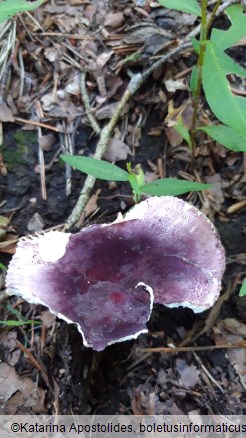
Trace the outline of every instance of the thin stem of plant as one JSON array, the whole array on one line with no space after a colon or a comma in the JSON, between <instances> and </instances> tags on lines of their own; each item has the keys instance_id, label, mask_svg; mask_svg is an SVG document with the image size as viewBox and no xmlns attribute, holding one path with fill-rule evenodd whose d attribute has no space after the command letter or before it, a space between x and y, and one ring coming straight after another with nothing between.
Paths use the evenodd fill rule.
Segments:
<instances>
[{"instance_id":1,"label":"thin stem of plant","mask_svg":"<svg viewBox=\"0 0 246 438\"><path fill-rule=\"evenodd\" d=\"M213 21L220 6L222 2L222 0L217 0L217 2L209 18L207 25L207 35L212 25Z\"/></svg>"},{"instance_id":2,"label":"thin stem of plant","mask_svg":"<svg viewBox=\"0 0 246 438\"><path fill-rule=\"evenodd\" d=\"M199 56L198 60L197 71L197 82L194 99L194 105L192 121L191 132L192 157L193 164L194 162L196 144L195 141L195 131L197 122L199 101L201 92L202 78L202 69L204 61L205 50L205 46L207 35L207 0L202 0L202 13L201 22L200 43Z\"/></svg>"},{"instance_id":3,"label":"thin stem of plant","mask_svg":"<svg viewBox=\"0 0 246 438\"><path fill-rule=\"evenodd\" d=\"M208 33L212 25L214 19L218 13L224 11L224 5L221 6L222 0L217 0L217 1L210 15L207 15L207 0L202 0L202 17L200 31L200 47L197 70L198 68L197 77L197 87L195 92L194 103L194 107L192 120L191 133L192 155L192 162L194 165L194 161L196 144L195 140L196 128L198 117L198 109L201 92L202 80L202 70L204 61L206 46L206 42L208 35ZM227 3L235 3L235 1L233 0Z\"/></svg>"}]
</instances>

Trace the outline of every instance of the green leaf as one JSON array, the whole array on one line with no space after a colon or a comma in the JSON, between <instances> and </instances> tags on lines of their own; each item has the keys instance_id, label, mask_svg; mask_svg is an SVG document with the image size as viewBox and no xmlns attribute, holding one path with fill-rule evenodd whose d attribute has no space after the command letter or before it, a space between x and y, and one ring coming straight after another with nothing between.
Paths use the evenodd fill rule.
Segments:
<instances>
[{"instance_id":1,"label":"green leaf","mask_svg":"<svg viewBox=\"0 0 246 438\"><path fill-rule=\"evenodd\" d=\"M5 270L7 269L0 261L0 269Z\"/></svg>"},{"instance_id":2,"label":"green leaf","mask_svg":"<svg viewBox=\"0 0 246 438\"><path fill-rule=\"evenodd\" d=\"M243 12L243 8L239 5L232 5L225 10L225 12L232 23L230 27L227 31L217 30L219 29L213 29L211 35L211 40L221 49L219 50L224 50L232 46L244 37L245 37L246 33L245 28L246 30L246 16Z\"/></svg>"},{"instance_id":3,"label":"green leaf","mask_svg":"<svg viewBox=\"0 0 246 438\"><path fill-rule=\"evenodd\" d=\"M24 321L8 320L6 321L0 321L0 325L13 326L19 326L29 324L31 324L38 325L43 323L40 321L36 321L30 320Z\"/></svg>"},{"instance_id":4,"label":"green leaf","mask_svg":"<svg viewBox=\"0 0 246 438\"><path fill-rule=\"evenodd\" d=\"M234 96L231 91L230 86L225 74L231 72L228 71L229 63L221 64L221 54L216 45L210 41L207 43L203 68L203 86L207 101L211 109L219 120L223 123L246 135L246 99L240 96Z\"/></svg>"},{"instance_id":5,"label":"green leaf","mask_svg":"<svg viewBox=\"0 0 246 438\"><path fill-rule=\"evenodd\" d=\"M235 74L244 78L246 77L246 70L237 63L229 56L224 52L221 52L218 48L218 46L216 46L218 50L216 52L217 59L221 66L221 68L225 76L229 73L231 74Z\"/></svg>"},{"instance_id":6,"label":"green leaf","mask_svg":"<svg viewBox=\"0 0 246 438\"><path fill-rule=\"evenodd\" d=\"M243 281L242 285L239 292L239 296L242 297L246 295L246 277Z\"/></svg>"},{"instance_id":7,"label":"green leaf","mask_svg":"<svg viewBox=\"0 0 246 438\"><path fill-rule=\"evenodd\" d=\"M238 152L246 152L246 136L232 128L228 126L222 125L215 125L217 126L198 127L197 130L201 130L207 133L212 138L220 143L227 148L233 151Z\"/></svg>"},{"instance_id":8,"label":"green leaf","mask_svg":"<svg viewBox=\"0 0 246 438\"><path fill-rule=\"evenodd\" d=\"M195 0L158 0L161 5L165 7L170 9L174 9L180 11L198 16L201 16L201 9L197 1Z\"/></svg>"},{"instance_id":9,"label":"green leaf","mask_svg":"<svg viewBox=\"0 0 246 438\"><path fill-rule=\"evenodd\" d=\"M25 321L28 319L23 316L22 315L20 311L12 306L12 305L7 303L6 306L6 308L7 310L18 318L18 320L22 320Z\"/></svg>"},{"instance_id":10,"label":"green leaf","mask_svg":"<svg viewBox=\"0 0 246 438\"><path fill-rule=\"evenodd\" d=\"M200 41L198 41L195 37L191 37L191 40L194 51L197 55L199 55L200 49Z\"/></svg>"},{"instance_id":11,"label":"green leaf","mask_svg":"<svg viewBox=\"0 0 246 438\"><path fill-rule=\"evenodd\" d=\"M33 2L32 2L25 0L5 0L0 3L0 22L3 22L11 17L17 13L28 10L33 10L40 6L44 1L45 0L37 0Z\"/></svg>"},{"instance_id":12,"label":"green leaf","mask_svg":"<svg viewBox=\"0 0 246 438\"><path fill-rule=\"evenodd\" d=\"M177 120L177 122L173 127L178 133L188 144L191 148L191 140L189 131L187 127L184 123L182 116L179 116Z\"/></svg>"},{"instance_id":13,"label":"green leaf","mask_svg":"<svg viewBox=\"0 0 246 438\"><path fill-rule=\"evenodd\" d=\"M103 180L114 181L129 181L129 174L125 171L118 167L110 163L103 160L99 160L88 157L80 156L60 155L61 159L70 165L84 173L91 175L95 177Z\"/></svg>"},{"instance_id":14,"label":"green leaf","mask_svg":"<svg viewBox=\"0 0 246 438\"><path fill-rule=\"evenodd\" d=\"M137 180L137 176L136 175L132 173L133 174L129 174L128 179L130 184L132 188L133 193L137 195L140 195L141 193L141 191Z\"/></svg>"},{"instance_id":15,"label":"green leaf","mask_svg":"<svg viewBox=\"0 0 246 438\"><path fill-rule=\"evenodd\" d=\"M203 184L194 182L179 180L172 178L168 178L164 179L160 179L147 184L140 187L141 191L151 195L164 196L162 195L176 196L188 192L192 191L196 191L208 189L213 185L209 184Z\"/></svg>"}]
</instances>

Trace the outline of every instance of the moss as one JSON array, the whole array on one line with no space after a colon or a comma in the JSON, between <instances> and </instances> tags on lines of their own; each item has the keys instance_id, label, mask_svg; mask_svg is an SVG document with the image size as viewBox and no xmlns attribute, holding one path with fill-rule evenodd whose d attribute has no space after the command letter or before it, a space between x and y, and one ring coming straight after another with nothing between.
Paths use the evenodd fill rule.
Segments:
<instances>
[{"instance_id":1,"label":"moss","mask_svg":"<svg viewBox=\"0 0 246 438\"><path fill-rule=\"evenodd\" d=\"M25 164L30 164L30 158L32 162L33 156L33 152L32 150L34 145L37 144L37 136L36 132L30 131L25 131L19 130L21 131L17 131L13 134L14 140L10 141L8 140L3 143L0 147L0 152L3 154L4 160L7 165L8 171L13 171L18 165L22 164L27 165Z\"/></svg>"}]
</instances>

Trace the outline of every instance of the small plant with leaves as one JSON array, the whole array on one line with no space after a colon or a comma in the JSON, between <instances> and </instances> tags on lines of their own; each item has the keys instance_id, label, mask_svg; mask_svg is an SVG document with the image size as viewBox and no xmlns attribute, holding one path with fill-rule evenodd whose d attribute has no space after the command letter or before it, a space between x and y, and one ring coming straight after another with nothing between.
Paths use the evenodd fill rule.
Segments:
<instances>
[{"instance_id":1,"label":"small plant with leaves","mask_svg":"<svg viewBox=\"0 0 246 438\"><path fill-rule=\"evenodd\" d=\"M234 74L242 78L246 78L246 70L239 65L229 56L224 52L229 48L246 36L246 17L240 5L235 5L228 7L225 11L231 23L229 29L225 31L214 28L211 29L214 18L222 0L217 1L211 14L209 16L207 7L208 3L207 0L202 0L200 6L197 0L159 0L159 3L167 8L174 9L195 15L201 18L201 25L200 40L198 41L194 38L192 41L195 52L198 54L198 61L197 65L193 67L191 77L190 86L194 101L193 118L190 132L185 125L181 116L174 127L178 132L187 142L191 147L194 157L195 149L195 136L197 131L201 130L230 150L246 152L246 99L240 96L234 95L231 89L227 76L229 74ZM207 102L211 110L218 120L218 123L211 122L210 126L198 126L198 118L199 120L198 107L202 86L204 91Z\"/></svg>"},{"instance_id":2,"label":"small plant with leaves","mask_svg":"<svg viewBox=\"0 0 246 438\"><path fill-rule=\"evenodd\" d=\"M175 128L180 135L184 138L191 147L194 157L195 149L195 136L197 131L203 131L215 140L230 150L238 152L246 152L246 101L245 97L234 95L231 89L227 76L229 74L233 74L246 79L246 70L239 65L229 56L224 52L229 48L246 36L246 17L240 5L235 5L228 7L225 11L231 23L229 29L225 31L214 28L211 30L213 20L220 5L222 0L217 1L210 16L208 16L207 5L207 0L201 0L201 8L197 0L159 0L160 4L168 8L177 10L193 14L201 18L201 24L200 41L193 39L193 45L194 49L198 55L198 65L193 67L190 84L191 89L194 101L194 107L191 132L188 130L180 116ZM197 126L198 122L198 107L202 86L204 91L207 102L211 110L218 120L218 123L212 123L208 126ZM245 278L239 292L240 296L246 296L246 280ZM211 33L209 38L210 29Z\"/></svg>"},{"instance_id":3,"label":"small plant with leaves","mask_svg":"<svg viewBox=\"0 0 246 438\"><path fill-rule=\"evenodd\" d=\"M143 172L141 166L137 166L134 170L131 167L131 163L127 163L127 170L124 170L114 164L101 160L97 160L89 157L81 156L77 156L61 155L62 160L80 171L93 176L102 180L127 181L131 186L133 194L133 198L135 202L139 202L143 193L144 193L154 196L177 196L192 191L199 191L211 188L211 184L205 184L189 181L184 181L173 178L164 178L145 184Z\"/></svg>"}]
</instances>

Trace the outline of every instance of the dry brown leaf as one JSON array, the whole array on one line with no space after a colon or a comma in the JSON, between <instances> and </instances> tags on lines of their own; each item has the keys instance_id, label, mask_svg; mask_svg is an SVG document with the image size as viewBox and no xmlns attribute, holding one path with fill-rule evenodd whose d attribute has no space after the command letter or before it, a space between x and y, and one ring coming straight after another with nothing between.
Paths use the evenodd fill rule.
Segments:
<instances>
[{"instance_id":1,"label":"dry brown leaf","mask_svg":"<svg viewBox=\"0 0 246 438\"><path fill-rule=\"evenodd\" d=\"M90 216L93 212L97 210L98 206L97 204L98 198L101 192L101 189L98 189L95 194L92 195L86 205L85 210L84 208L85 217L86 217Z\"/></svg>"},{"instance_id":2,"label":"dry brown leaf","mask_svg":"<svg viewBox=\"0 0 246 438\"><path fill-rule=\"evenodd\" d=\"M141 126L138 126L128 125L128 134L126 138L128 145L132 147L139 147L142 136L142 130Z\"/></svg>"},{"instance_id":3,"label":"dry brown leaf","mask_svg":"<svg viewBox=\"0 0 246 438\"><path fill-rule=\"evenodd\" d=\"M154 181L160 177L159 173L157 172L158 173L147 171L145 173L144 171L144 176L145 184L149 183L153 181Z\"/></svg>"},{"instance_id":4,"label":"dry brown leaf","mask_svg":"<svg viewBox=\"0 0 246 438\"><path fill-rule=\"evenodd\" d=\"M46 134L48 135L44 135L38 138L38 141L39 145L43 151L50 151L56 140L54 135L52 134Z\"/></svg>"},{"instance_id":5,"label":"dry brown leaf","mask_svg":"<svg viewBox=\"0 0 246 438\"><path fill-rule=\"evenodd\" d=\"M169 79L165 81L164 81L167 91L171 93L175 93L178 90L186 90L187 88L187 84L186 79L181 79L175 80Z\"/></svg>"},{"instance_id":6,"label":"dry brown leaf","mask_svg":"<svg viewBox=\"0 0 246 438\"><path fill-rule=\"evenodd\" d=\"M4 161L3 156L0 152L0 174L4 176L8 175L7 174L7 168Z\"/></svg>"},{"instance_id":7,"label":"dry brown leaf","mask_svg":"<svg viewBox=\"0 0 246 438\"><path fill-rule=\"evenodd\" d=\"M18 241L18 239L16 236L12 235L13 236L9 235L5 238L5 240L0 242L0 252L6 253L9 254L14 254L16 250L16 245Z\"/></svg>"},{"instance_id":8,"label":"dry brown leaf","mask_svg":"<svg viewBox=\"0 0 246 438\"><path fill-rule=\"evenodd\" d=\"M0 121L3 122L14 122L14 117L12 111L7 105L6 103L2 103L1 105L0 103Z\"/></svg>"},{"instance_id":9,"label":"dry brown leaf","mask_svg":"<svg viewBox=\"0 0 246 438\"><path fill-rule=\"evenodd\" d=\"M4 354L4 358L6 363L11 366L15 366L18 362L21 354L21 350L17 348L16 347L17 332L13 330L9 330L11 331L3 332L1 333L0 340L2 346L5 350Z\"/></svg>"},{"instance_id":10,"label":"dry brown leaf","mask_svg":"<svg viewBox=\"0 0 246 438\"><path fill-rule=\"evenodd\" d=\"M116 28L120 26L122 26L124 20L124 16L122 12L113 13L109 12L111 13L108 13L105 19L104 25L107 26L114 28Z\"/></svg>"},{"instance_id":11,"label":"dry brown leaf","mask_svg":"<svg viewBox=\"0 0 246 438\"><path fill-rule=\"evenodd\" d=\"M70 78L69 82L65 87L65 91L70 94L77 96L80 96L81 93L80 88L80 76L77 74L75 74L73 78Z\"/></svg>"},{"instance_id":12,"label":"dry brown leaf","mask_svg":"<svg viewBox=\"0 0 246 438\"><path fill-rule=\"evenodd\" d=\"M122 88L123 82L121 78L113 74L110 74L106 76L107 97L108 99L115 95L115 94L121 86Z\"/></svg>"},{"instance_id":13,"label":"dry brown leaf","mask_svg":"<svg viewBox=\"0 0 246 438\"><path fill-rule=\"evenodd\" d=\"M114 114L116 109L118 105L118 103L116 102L109 104L101 108L96 111L95 115L98 120L103 120L108 118L110 119L113 115Z\"/></svg>"},{"instance_id":14,"label":"dry brown leaf","mask_svg":"<svg viewBox=\"0 0 246 438\"><path fill-rule=\"evenodd\" d=\"M238 343L245 340L246 336L246 324L237 320L233 318L226 318L225 320L219 321L213 329L215 342L217 344L225 343L228 344L234 343ZM246 389L246 348L238 348L236 349L227 349L227 355L230 362L233 366L240 377L241 382Z\"/></svg>"},{"instance_id":15,"label":"dry brown leaf","mask_svg":"<svg viewBox=\"0 0 246 438\"><path fill-rule=\"evenodd\" d=\"M27 228L29 232L34 233L32 232L37 232L37 233L42 231L45 225L45 223L43 219L39 213L37 212L32 215L27 224Z\"/></svg>"},{"instance_id":16,"label":"dry brown leaf","mask_svg":"<svg viewBox=\"0 0 246 438\"><path fill-rule=\"evenodd\" d=\"M174 108L172 100L169 102L168 109L168 114L165 120L167 127L165 131L170 144L174 147L181 145L184 141L182 137L178 134L174 127L179 117L182 116L183 121L185 126L190 130L192 123L193 109L190 101L189 100L178 108Z\"/></svg>"},{"instance_id":17,"label":"dry brown leaf","mask_svg":"<svg viewBox=\"0 0 246 438\"><path fill-rule=\"evenodd\" d=\"M84 12L84 16L91 22L96 13L97 10L96 3L92 3L94 4L89 4L85 7Z\"/></svg>"},{"instance_id":18,"label":"dry brown leaf","mask_svg":"<svg viewBox=\"0 0 246 438\"><path fill-rule=\"evenodd\" d=\"M144 45L145 51L148 53L153 54L157 53L160 49L162 47L168 42L170 42L171 37L169 33L160 27L153 24L147 23L143 23L132 27L129 29L127 34L124 38L124 41L126 44L135 45L137 44Z\"/></svg>"},{"instance_id":19,"label":"dry brown leaf","mask_svg":"<svg viewBox=\"0 0 246 438\"><path fill-rule=\"evenodd\" d=\"M97 67L100 69L102 69L106 64L112 56L114 53L113 51L107 52L106 51L97 56L96 63L97 61Z\"/></svg>"},{"instance_id":20,"label":"dry brown leaf","mask_svg":"<svg viewBox=\"0 0 246 438\"><path fill-rule=\"evenodd\" d=\"M221 204L223 204L224 200L224 196L222 188L222 181L221 177L219 173L209 176L205 177L205 181L212 184L212 187L207 191L211 193L212 197L212 204L215 211L220 211L221 209Z\"/></svg>"},{"instance_id":21,"label":"dry brown leaf","mask_svg":"<svg viewBox=\"0 0 246 438\"><path fill-rule=\"evenodd\" d=\"M191 388L195 387L199 382L199 370L193 365L187 365L187 364L184 360L177 358L176 361L176 368L180 375L180 379L179 381L182 385L186 387Z\"/></svg>"},{"instance_id":22,"label":"dry brown leaf","mask_svg":"<svg viewBox=\"0 0 246 438\"><path fill-rule=\"evenodd\" d=\"M38 413L45 413L44 403L45 393L43 389L37 387L36 383L31 380L31 379L23 377L19 377L16 372L14 367L9 366L5 363L0 363L0 398L3 403L5 403L5 412L9 414L14 414L18 413L19 408L23 409L24 408L31 410ZM17 398L18 402L17 404L16 399L15 394L18 392L19 393Z\"/></svg>"},{"instance_id":23,"label":"dry brown leaf","mask_svg":"<svg viewBox=\"0 0 246 438\"><path fill-rule=\"evenodd\" d=\"M41 316L40 314L39 317L43 322L46 327L49 328L53 325L56 320L56 315L51 313L49 310L46 310L41 312Z\"/></svg>"},{"instance_id":24,"label":"dry brown leaf","mask_svg":"<svg viewBox=\"0 0 246 438\"><path fill-rule=\"evenodd\" d=\"M106 160L112 162L126 160L128 155L132 155L131 148L130 150L129 146L120 140L115 138L111 138L113 139L110 139L105 153L103 157Z\"/></svg>"},{"instance_id":25,"label":"dry brown leaf","mask_svg":"<svg viewBox=\"0 0 246 438\"><path fill-rule=\"evenodd\" d=\"M49 47L44 50L44 54L46 59L47 59L51 62L53 62L57 60L59 56L58 47L57 45L53 47Z\"/></svg>"}]
</instances>

